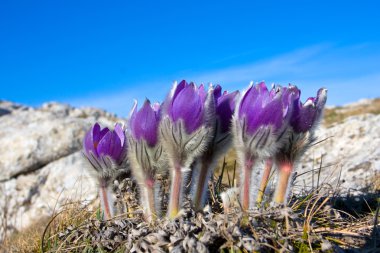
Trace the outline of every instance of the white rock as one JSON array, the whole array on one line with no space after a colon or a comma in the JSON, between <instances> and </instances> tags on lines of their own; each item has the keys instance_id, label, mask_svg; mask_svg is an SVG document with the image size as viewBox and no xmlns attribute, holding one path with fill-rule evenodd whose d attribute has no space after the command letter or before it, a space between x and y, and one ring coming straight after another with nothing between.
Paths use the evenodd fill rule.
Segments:
<instances>
[{"instance_id":1,"label":"white rock","mask_svg":"<svg viewBox=\"0 0 380 253\"><path fill-rule=\"evenodd\" d=\"M353 116L346 119L343 123L335 125L329 128L321 127L317 132L318 140L328 139L310 148L300 162L297 171L301 173L315 169L313 173L307 173L297 179L297 183L299 187L317 185L318 173L322 158L322 168L320 176L320 182L330 183L334 187L337 185L340 174L340 184L342 188L353 193L365 190L372 187L373 180L376 175L379 176L380 172L380 115L366 114L365 115Z\"/></svg>"},{"instance_id":2,"label":"white rock","mask_svg":"<svg viewBox=\"0 0 380 253\"><path fill-rule=\"evenodd\" d=\"M0 200L0 205L3 209L2 211L8 213L7 221L9 227L18 230L25 228L32 222L47 216L50 216L59 211L61 207L70 202L75 201L80 201L84 203L94 200L97 194L96 182L89 176L87 168L88 164L82 155L81 150L75 153L50 163L39 170L35 173L31 173L27 175L22 175L14 179L7 181L3 190L3 196Z\"/></svg>"},{"instance_id":3,"label":"white rock","mask_svg":"<svg viewBox=\"0 0 380 253\"><path fill-rule=\"evenodd\" d=\"M81 154L83 135L97 120L104 126L112 126L120 120L113 115L100 110L90 108L76 109L66 105L55 103L48 103L37 109L15 105L9 102L0 102L0 108L4 108L10 112L0 117L0 243L4 235L4 230L10 232L24 228L33 222L50 215L57 211L68 201L93 201L97 194L97 187L85 169L88 164Z\"/></svg>"},{"instance_id":4,"label":"white rock","mask_svg":"<svg viewBox=\"0 0 380 253\"><path fill-rule=\"evenodd\" d=\"M27 109L27 107L17 104L8 101L4 101L0 100L0 116L2 116L11 113L16 110L23 110Z\"/></svg>"},{"instance_id":5,"label":"white rock","mask_svg":"<svg viewBox=\"0 0 380 253\"><path fill-rule=\"evenodd\" d=\"M73 153L80 149L82 145L82 140L85 133L97 119L106 125L113 125L114 123L104 117L106 113L100 111L96 114L90 115L84 110L82 114L78 114L78 112L69 106L55 103L46 104L40 109L17 110L10 114L2 116L0 122L0 181L4 181L16 176L37 170L50 162ZM71 113L77 116L71 116Z\"/></svg>"}]
</instances>

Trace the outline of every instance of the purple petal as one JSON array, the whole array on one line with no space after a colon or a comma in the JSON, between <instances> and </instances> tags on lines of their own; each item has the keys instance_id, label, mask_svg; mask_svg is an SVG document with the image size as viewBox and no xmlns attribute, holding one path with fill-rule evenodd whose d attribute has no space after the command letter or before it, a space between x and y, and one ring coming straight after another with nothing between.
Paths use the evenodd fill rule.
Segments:
<instances>
[{"instance_id":1,"label":"purple petal","mask_svg":"<svg viewBox=\"0 0 380 253\"><path fill-rule=\"evenodd\" d=\"M133 136L137 139L143 139L151 146L155 146L157 142L158 136L159 117L159 113L152 108L149 100L146 100L142 108L136 113L134 117L130 119L131 128Z\"/></svg>"},{"instance_id":2,"label":"purple petal","mask_svg":"<svg viewBox=\"0 0 380 253\"><path fill-rule=\"evenodd\" d=\"M283 120L282 105L281 101L280 99L276 99L270 103L266 106L257 111L256 113L251 115L247 115L247 132L251 134L255 133L257 129L261 126L269 126L269 125L273 126L275 131L281 128Z\"/></svg>"},{"instance_id":3,"label":"purple petal","mask_svg":"<svg viewBox=\"0 0 380 253\"><path fill-rule=\"evenodd\" d=\"M245 94L242 100L240 105L239 118L241 119L245 118L247 126L247 132L251 134L255 133L258 128L262 126L273 126L275 131L279 130L283 126L284 120L284 107L282 101L282 89L277 90L269 92L264 82L258 84L249 88Z\"/></svg>"},{"instance_id":4,"label":"purple petal","mask_svg":"<svg viewBox=\"0 0 380 253\"><path fill-rule=\"evenodd\" d=\"M229 94L225 94L218 99L217 102L216 111L216 115L219 117L221 128L222 133L228 132L230 128L230 124L235 107L236 99L237 94L238 96L238 91Z\"/></svg>"},{"instance_id":5,"label":"purple petal","mask_svg":"<svg viewBox=\"0 0 380 253\"><path fill-rule=\"evenodd\" d=\"M84 141L84 146L87 153L88 155L90 151L94 154L94 155L98 157L97 148L98 144L100 140L109 130L108 128L101 129L100 125L97 123L95 123L93 127L87 132Z\"/></svg>"},{"instance_id":6,"label":"purple petal","mask_svg":"<svg viewBox=\"0 0 380 253\"><path fill-rule=\"evenodd\" d=\"M201 84L198 89L198 93L201 99L201 100L203 104L206 100L207 96L207 92L206 92L203 84Z\"/></svg>"},{"instance_id":7,"label":"purple petal","mask_svg":"<svg viewBox=\"0 0 380 253\"><path fill-rule=\"evenodd\" d=\"M131 133L135 132L134 126L135 125L131 123L134 121L134 120L136 116L137 107L138 103L136 99L134 102L134 104L130 113L129 121L128 122L129 126L129 130Z\"/></svg>"},{"instance_id":8,"label":"purple petal","mask_svg":"<svg viewBox=\"0 0 380 253\"><path fill-rule=\"evenodd\" d=\"M100 141L98 145L97 149L99 156L110 156L113 160L118 161L120 158L121 153L122 149L121 142L119 138L115 132L111 131L109 131Z\"/></svg>"},{"instance_id":9,"label":"purple petal","mask_svg":"<svg viewBox=\"0 0 380 253\"><path fill-rule=\"evenodd\" d=\"M257 114L257 112L261 110L263 106L263 96L260 94L266 90L261 90L259 86L257 85L255 86L251 86L248 90L244 96L242 101L240 105L240 111L239 116L248 115L252 117Z\"/></svg>"},{"instance_id":10,"label":"purple petal","mask_svg":"<svg viewBox=\"0 0 380 253\"><path fill-rule=\"evenodd\" d=\"M203 105L200 97L196 90L195 86L192 84L190 84L181 91L173 101L171 118L175 122L180 119L182 119L185 125L185 127L188 133L192 132L201 126L203 118Z\"/></svg>"},{"instance_id":11,"label":"purple petal","mask_svg":"<svg viewBox=\"0 0 380 253\"><path fill-rule=\"evenodd\" d=\"M282 94L283 112L283 117L289 119L291 116L294 106L296 106L298 102L300 95L300 91L296 86L290 85L287 87L283 87L282 90Z\"/></svg>"},{"instance_id":12,"label":"purple petal","mask_svg":"<svg viewBox=\"0 0 380 253\"><path fill-rule=\"evenodd\" d=\"M273 100L266 105L260 113L260 124L263 125L271 125L273 126L275 131L279 130L280 129L282 125L284 120L283 105L281 100L281 96L277 95L279 96L275 96Z\"/></svg>"},{"instance_id":13,"label":"purple petal","mask_svg":"<svg viewBox=\"0 0 380 253\"><path fill-rule=\"evenodd\" d=\"M120 162L122 152L123 152L124 145L122 144L125 144L121 142L121 140L116 132L114 131L112 135L113 139L112 143L113 143L111 156L115 161Z\"/></svg>"},{"instance_id":14,"label":"purple petal","mask_svg":"<svg viewBox=\"0 0 380 253\"><path fill-rule=\"evenodd\" d=\"M188 86L187 82L184 80L182 80L176 87L173 95L172 97L173 101L177 96L184 88Z\"/></svg>"},{"instance_id":15,"label":"purple petal","mask_svg":"<svg viewBox=\"0 0 380 253\"><path fill-rule=\"evenodd\" d=\"M258 91L254 86L250 86L246 92L245 90L245 92L239 106L239 117L242 118L243 116L254 112L252 107L257 103Z\"/></svg>"},{"instance_id":16,"label":"purple petal","mask_svg":"<svg viewBox=\"0 0 380 253\"><path fill-rule=\"evenodd\" d=\"M125 134L121 124L117 123L116 122L114 129L115 132L118 137L119 138L122 145L123 146L124 146L125 140Z\"/></svg>"},{"instance_id":17,"label":"purple petal","mask_svg":"<svg viewBox=\"0 0 380 253\"><path fill-rule=\"evenodd\" d=\"M316 111L314 106L312 103L308 103L308 104L302 106L298 112L297 123L294 127L296 132L306 132L312 128L315 117L315 113Z\"/></svg>"},{"instance_id":18,"label":"purple petal","mask_svg":"<svg viewBox=\"0 0 380 253\"><path fill-rule=\"evenodd\" d=\"M111 132L107 127L103 129L96 133L94 132L93 140L95 148L97 148L98 145L101 140L107 133Z\"/></svg>"},{"instance_id":19,"label":"purple petal","mask_svg":"<svg viewBox=\"0 0 380 253\"><path fill-rule=\"evenodd\" d=\"M159 113L161 108L161 104L157 102L155 102L152 106L153 110L157 113Z\"/></svg>"},{"instance_id":20,"label":"purple petal","mask_svg":"<svg viewBox=\"0 0 380 253\"><path fill-rule=\"evenodd\" d=\"M278 88L277 87L273 87L270 91L269 97L272 99L273 99L278 91Z\"/></svg>"},{"instance_id":21,"label":"purple petal","mask_svg":"<svg viewBox=\"0 0 380 253\"><path fill-rule=\"evenodd\" d=\"M109 131L100 141L97 147L97 154L98 152L99 156L106 155L110 155L112 152L112 143L111 143L113 139L112 136L113 135L112 131Z\"/></svg>"},{"instance_id":22,"label":"purple petal","mask_svg":"<svg viewBox=\"0 0 380 253\"><path fill-rule=\"evenodd\" d=\"M186 87L188 86L188 85L185 80L182 80L181 82L175 85L175 87L173 87L174 91L172 89L171 93L164 102L166 107L166 112L168 115L172 115L172 112L173 102L181 91Z\"/></svg>"},{"instance_id":23,"label":"purple petal","mask_svg":"<svg viewBox=\"0 0 380 253\"><path fill-rule=\"evenodd\" d=\"M284 96L283 94L284 100L283 98L284 103L286 103L290 105L296 100L300 98L301 91L295 86L290 84L288 88L284 88Z\"/></svg>"},{"instance_id":24,"label":"purple petal","mask_svg":"<svg viewBox=\"0 0 380 253\"><path fill-rule=\"evenodd\" d=\"M222 95L222 87L220 85L216 85L216 87L214 89L214 96L216 102Z\"/></svg>"},{"instance_id":25,"label":"purple petal","mask_svg":"<svg viewBox=\"0 0 380 253\"><path fill-rule=\"evenodd\" d=\"M327 93L326 89L319 89L318 93L316 98L312 97L307 99L303 105L300 101L298 96L298 98L295 103L296 103L293 109L292 117L290 123L294 131L299 133L303 133L309 131L315 124L320 119L325 103L326 103Z\"/></svg>"},{"instance_id":26,"label":"purple petal","mask_svg":"<svg viewBox=\"0 0 380 253\"><path fill-rule=\"evenodd\" d=\"M99 124L97 123L94 124L92 131L92 136L94 145L96 146L106 133L110 131L107 127L101 130L101 128Z\"/></svg>"},{"instance_id":27,"label":"purple petal","mask_svg":"<svg viewBox=\"0 0 380 253\"><path fill-rule=\"evenodd\" d=\"M99 123L96 122L92 128L93 141L99 142L98 141L100 140L99 135L100 135L101 127L100 127Z\"/></svg>"},{"instance_id":28,"label":"purple petal","mask_svg":"<svg viewBox=\"0 0 380 253\"><path fill-rule=\"evenodd\" d=\"M83 140L83 145L86 155L89 155L91 151L96 157L97 155L97 153L94 146L92 135L92 129L90 129L86 134L84 139Z\"/></svg>"},{"instance_id":29,"label":"purple petal","mask_svg":"<svg viewBox=\"0 0 380 253\"><path fill-rule=\"evenodd\" d=\"M265 82L260 82L260 83L256 85L256 86L260 93L268 93L268 90L266 85Z\"/></svg>"}]
</instances>

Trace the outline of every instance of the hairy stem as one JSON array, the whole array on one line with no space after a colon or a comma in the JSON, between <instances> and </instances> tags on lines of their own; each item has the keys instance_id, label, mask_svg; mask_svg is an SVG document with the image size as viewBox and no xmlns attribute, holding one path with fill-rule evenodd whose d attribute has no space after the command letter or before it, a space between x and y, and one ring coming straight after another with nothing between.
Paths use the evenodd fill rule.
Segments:
<instances>
[{"instance_id":1,"label":"hairy stem","mask_svg":"<svg viewBox=\"0 0 380 253\"><path fill-rule=\"evenodd\" d=\"M253 161L251 158L245 160L244 165L242 177L242 182L241 197L241 201L242 209L244 210L248 210L250 205L250 197L251 181Z\"/></svg>"},{"instance_id":2,"label":"hairy stem","mask_svg":"<svg viewBox=\"0 0 380 253\"><path fill-rule=\"evenodd\" d=\"M145 218L148 222L154 221L156 218L155 197L154 190L154 180L152 179L147 179L145 183L146 184L141 185L141 203L144 210L144 214Z\"/></svg>"},{"instance_id":3,"label":"hairy stem","mask_svg":"<svg viewBox=\"0 0 380 253\"><path fill-rule=\"evenodd\" d=\"M102 210L104 214L104 219L108 220L109 219L113 218L115 214L114 203L111 187L109 187L107 183L105 181L101 180L100 179L99 186L99 193L101 205Z\"/></svg>"},{"instance_id":4,"label":"hairy stem","mask_svg":"<svg viewBox=\"0 0 380 253\"><path fill-rule=\"evenodd\" d=\"M293 164L290 162L283 162L279 164L279 179L276 191L274 198L274 201L279 204L285 204L287 193L288 191L289 179L293 169Z\"/></svg>"},{"instance_id":5,"label":"hairy stem","mask_svg":"<svg viewBox=\"0 0 380 253\"><path fill-rule=\"evenodd\" d=\"M211 171L214 169L210 167L210 162L206 159L201 159L193 170L193 175L194 175L192 184L193 183L195 190L194 188L192 199L195 211L199 211L204 207L207 194L208 184L209 179L211 175Z\"/></svg>"},{"instance_id":6,"label":"hairy stem","mask_svg":"<svg viewBox=\"0 0 380 253\"><path fill-rule=\"evenodd\" d=\"M267 186L272 168L273 164L273 160L270 158L266 160L265 165L263 177L262 177L259 190L257 199L257 203L261 203L263 199L265 191L265 190Z\"/></svg>"},{"instance_id":7,"label":"hairy stem","mask_svg":"<svg viewBox=\"0 0 380 253\"><path fill-rule=\"evenodd\" d=\"M175 166L175 167L171 175L171 190L170 194L169 205L167 215L170 219L174 219L177 215L179 211L181 202L182 194L182 180L183 182L182 172L180 166Z\"/></svg>"}]
</instances>

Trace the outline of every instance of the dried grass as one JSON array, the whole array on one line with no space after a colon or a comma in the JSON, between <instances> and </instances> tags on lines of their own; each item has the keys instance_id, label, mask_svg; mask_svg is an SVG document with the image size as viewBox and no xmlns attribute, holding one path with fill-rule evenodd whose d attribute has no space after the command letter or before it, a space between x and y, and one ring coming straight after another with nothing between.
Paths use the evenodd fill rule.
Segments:
<instances>
[{"instance_id":1,"label":"dried grass","mask_svg":"<svg viewBox=\"0 0 380 253\"><path fill-rule=\"evenodd\" d=\"M191 251L202 252L207 248L212 252L249 252L253 250L260 252L323 252L334 252L345 249L356 250L365 250L375 252L380 243L378 231L379 201L376 194L352 198L348 195L345 199L331 192L332 186L323 184L312 190L307 195L292 196L288 208L278 207L265 207L245 213L238 208L227 214L223 214L219 196L220 192L233 182L233 170L228 170L226 162L210 186L212 191L210 209L202 213L194 213L188 204L180 218L173 221L162 219L153 224L144 223L141 210L135 210L105 222L101 221L100 213L78 203L67 204L62 210L49 219L45 219L26 230L14 235L7 240L3 249L7 252L124 252L144 250L154 252L166 252L170 251L185 252ZM227 186L223 181L230 182Z\"/></svg>"},{"instance_id":2,"label":"dried grass","mask_svg":"<svg viewBox=\"0 0 380 253\"><path fill-rule=\"evenodd\" d=\"M59 233L68 229L78 227L89 219L95 217L95 213L87 206L83 206L82 203L74 202L76 203L69 203L62 207L61 211L55 214L51 217L44 217L23 230L15 233L4 241L3 245L0 249L4 252L23 252L27 253L34 252L45 252L45 249L61 243L56 239Z\"/></svg>"},{"instance_id":3,"label":"dried grass","mask_svg":"<svg viewBox=\"0 0 380 253\"><path fill-rule=\"evenodd\" d=\"M17 232L6 238L3 244L0 248L2 252L19 252L21 253L38 252L38 249L41 242L41 236L47 224L49 219L46 217L32 224L27 228L22 231Z\"/></svg>"},{"instance_id":4,"label":"dried grass","mask_svg":"<svg viewBox=\"0 0 380 253\"><path fill-rule=\"evenodd\" d=\"M368 113L373 114L380 114L380 98L376 98L376 99L371 100L371 102L367 104L360 104L348 107L344 107L326 108L324 114L324 125L328 127L336 123L341 123L345 119L351 116L360 115Z\"/></svg>"}]
</instances>

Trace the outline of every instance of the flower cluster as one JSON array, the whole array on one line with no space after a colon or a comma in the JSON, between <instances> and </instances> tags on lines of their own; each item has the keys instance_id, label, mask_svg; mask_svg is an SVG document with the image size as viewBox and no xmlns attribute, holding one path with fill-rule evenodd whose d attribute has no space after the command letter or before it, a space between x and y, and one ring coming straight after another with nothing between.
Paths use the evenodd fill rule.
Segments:
<instances>
[{"instance_id":1,"label":"flower cluster","mask_svg":"<svg viewBox=\"0 0 380 253\"><path fill-rule=\"evenodd\" d=\"M251 85L239 100L233 120L233 133L235 145L241 170L240 197L242 208L246 210L261 202L266 188L273 165L279 168L279 175L277 187L274 199L276 203L283 204L290 189L289 180L295 163L300 156L304 152L314 139L314 129L320 120L327 96L327 89L319 89L317 97L308 99L303 105L300 100L300 90L295 86L290 85L287 87L275 86L269 91L264 82L255 85ZM259 166L264 160L264 170Z\"/></svg>"},{"instance_id":2,"label":"flower cluster","mask_svg":"<svg viewBox=\"0 0 380 253\"><path fill-rule=\"evenodd\" d=\"M194 210L201 210L207 204L208 185L218 161L233 145L238 159L240 180L238 193L242 209L246 211L262 201L273 167L279 172L273 202L284 204L291 186L289 180L296 162L315 139L314 131L321 118L327 95L326 89L320 89L315 97L307 99L305 103L300 102L300 90L291 84L287 87L273 86L269 91L265 83L251 84L240 97L239 91L231 92L223 91L220 85L210 85L207 90L203 84L199 86L185 81L175 84L164 102L152 104L147 99L139 110L136 101L125 128L120 124L116 124L114 130L102 129L97 122L86 135L83 143L85 156L97 173L100 189L100 195L105 218L111 218L114 214L109 186L118 171L130 169L139 186L140 201L147 221L152 221L161 216L161 200L157 198L162 190L157 178L159 174L169 175L171 184L167 212L168 218L175 218L182 208L185 195L189 194ZM230 193L221 197L224 199L236 191L231 189Z\"/></svg>"}]
</instances>

